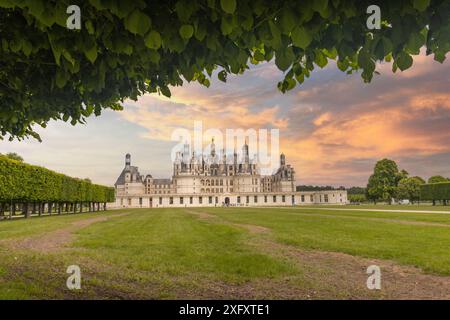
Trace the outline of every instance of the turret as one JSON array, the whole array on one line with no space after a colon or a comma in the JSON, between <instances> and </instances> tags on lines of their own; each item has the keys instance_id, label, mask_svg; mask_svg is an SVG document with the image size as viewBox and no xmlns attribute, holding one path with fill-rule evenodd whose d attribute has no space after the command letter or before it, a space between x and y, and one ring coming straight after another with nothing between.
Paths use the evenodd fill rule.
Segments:
<instances>
[{"instance_id":1,"label":"turret","mask_svg":"<svg viewBox=\"0 0 450 320\"><path fill-rule=\"evenodd\" d=\"M243 153L244 161L245 164L248 164L249 162L249 148L247 143L247 139L246 139L242 149Z\"/></svg>"},{"instance_id":2,"label":"turret","mask_svg":"<svg viewBox=\"0 0 450 320\"><path fill-rule=\"evenodd\" d=\"M281 167L285 166L286 162L286 159L284 154L282 153L280 156L280 165Z\"/></svg>"},{"instance_id":3,"label":"turret","mask_svg":"<svg viewBox=\"0 0 450 320\"><path fill-rule=\"evenodd\" d=\"M211 147L211 157L214 158L215 158L216 153L215 148L214 137L212 138Z\"/></svg>"},{"instance_id":4,"label":"turret","mask_svg":"<svg viewBox=\"0 0 450 320\"><path fill-rule=\"evenodd\" d=\"M126 168L130 167L131 163L131 156L128 152L125 157L125 167L128 167Z\"/></svg>"}]
</instances>

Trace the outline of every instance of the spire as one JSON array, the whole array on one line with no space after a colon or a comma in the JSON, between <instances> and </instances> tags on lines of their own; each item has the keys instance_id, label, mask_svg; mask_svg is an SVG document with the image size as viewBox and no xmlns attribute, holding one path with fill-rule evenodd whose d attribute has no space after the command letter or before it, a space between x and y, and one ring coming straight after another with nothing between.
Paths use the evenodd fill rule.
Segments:
<instances>
[{"instance_id":1,"label":"spire","mask_svg":"<svg viewBox=\"0 0 450 320\"><path fill-rule=\"evenodd\" d=\"M211 156L214 157L215 157L216 152L215 151L214 137L212 137L211 148Z\"/></svg>"},{"instance_id":2,"label":"spire","mask_svg":"<svg viewBox=\"0 0 450 320\"><path fill-rule=\"evenodd\" d=\"M284 166L286 162L285 156L283 152L280 156L280 166Z\"/></svg>"},{"instance_id":3,"label":"spire","mask_svg":"<svg viewBox=\"0 0 450 320\"><path fill-rule=\"evenodd\" d=\"M128 152L125 157L125 166L128 167L131 165L131 156Z\"/></svg>"},{"instance_id":4,"label":"spire","mask_svg":"<svg viewBox=\"0 0 450 320\"><path fill-rule=\"evenodd\" d=\"M242 148L243 153L244 163L249 163L249 148L247 142L247 136L245 139L245 142Z\"/></svg>"}]
</instances>

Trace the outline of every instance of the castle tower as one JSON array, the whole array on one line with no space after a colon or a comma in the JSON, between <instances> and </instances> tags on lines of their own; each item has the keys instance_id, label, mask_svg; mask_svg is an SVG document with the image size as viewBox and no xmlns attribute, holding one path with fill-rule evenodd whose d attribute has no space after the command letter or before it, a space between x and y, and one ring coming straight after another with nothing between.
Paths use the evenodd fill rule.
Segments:
<instances>
[{"instance_id":1,"label":"castle tower","mask_svg":"<svg viewBox=\"0 0 450 320\"><path fill-rule=\"evenodd\" d=\"M128 152L125 157L125 167L129 168L131 164L131 156Z\"/></svg>"},{"instance_id":2,"label":"castle tower","mask_svg":"<svg viewBox=\"0 0 450 320\"><path fill-rule=\"evenodd\" d=\"M285 166L286 162L286 159L284 154L283 152L280 156L280 165L281 167Z\"/></svg>"},{"instance_id":3,"label":"castle tower","mask_svg":"<svg viewBox=\"0 0 450 320\"><path fill-rule=\"evenodd\" d=\"M247 143L247 139L245 139L245 142L242 148L244 160L244 163L247 164L249 163L249 148Z\"/></svg>"},{"instance_id":4,"label":"castle tower","mask_svg":"<svg viewBox=\"0 0 450 320\"><path fill-rule=\"evenodd\" d=\"M211 156L214 160L216 153L215 148L214 137L212 138L211 147Z\"/></svg>"}]
</instances>

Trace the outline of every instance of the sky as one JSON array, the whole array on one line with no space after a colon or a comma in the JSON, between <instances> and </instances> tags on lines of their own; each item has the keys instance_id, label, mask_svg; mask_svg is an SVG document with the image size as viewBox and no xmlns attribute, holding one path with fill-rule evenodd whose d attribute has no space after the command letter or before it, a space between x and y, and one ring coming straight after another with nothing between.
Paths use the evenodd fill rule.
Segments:
<instances>
[{"instance_id":1,"label":"sky","mask_svg":"<svg viewBox=\"0 0 450 320\"><path fill-rule=\"evenodd\" d=\"M129 152L132 156L132 164L138 166L142 174L151 174L155 177L171 177L171 150L178 142L171 140L173 131L182 127L193 131L194 121L202 121L204 130L211 128L224 129L268 129L275 128L280 130L280 151L286 154L287 162L295 167L297 184L348 186L364 186L377 160L391 158L411 174L427 178L433 175L450 176L450 62L439 63L422 54L415 57L413 67L407 71L392 73L390 64L381 64L376 68L381 74L375 76L370 84L364 83L359 74L348 75L338 70L333 60L323 69L317 68L306 82L283 95L275 86L284 76L272 62L253 66L243 75L229 76L226 84L214 77L210 89L193 82L173 89L171 99L155 94L143 95L137 102L125 101L123 111L104 111L100 117L89 118L86 125L73 126L63 122L51 122L46 129L36 128L42 139L41 143L32 138L21 141L0 141L0 153L17 152L29 163L39 165L75 177L88 178L97 183L113 185L124 166L124 155Z\"/></svg>"}]
</instances>

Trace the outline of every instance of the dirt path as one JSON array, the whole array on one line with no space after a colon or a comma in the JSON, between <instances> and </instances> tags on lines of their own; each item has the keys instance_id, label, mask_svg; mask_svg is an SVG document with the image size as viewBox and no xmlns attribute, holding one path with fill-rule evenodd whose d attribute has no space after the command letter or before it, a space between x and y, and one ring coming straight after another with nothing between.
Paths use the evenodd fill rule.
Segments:
<instances>
[{"instance_id":1,"label":"dirt path","mask_svg":"<svg viewBox=\"0 0 450 320\"><path fill-rule=\"evenodd\" d=\"M271 230L267 228L262 226L247 224L234 223L226 220L214 215L205 212L199 211L189 210L185 210L186 213L192 214L202 219L211 220L209 219L214 219L222 224L224 224L241 228L243 228L252 233L261 233L268 232Z\"/></svg>"},{"instance_id":2,"label":"dirt path","mask_svg":"<svg viewBox=\"0 0 450 320\"><path fill-rule=\"evenodd\" d=\"M198 211L189 210L189 213L208 218L213 223L221 223L244 228L253 233L257 233L249 244L261 252L290 261L304 271L301 287L298 286L299 279L288 277L282 280L260 281L254 281L240 286L229 286L222 284L216 284L216 291L207 293L224 298L234 297L253 298L313 299L330 298L330 297L352 299L378 298L391 299L450 299L450 277L425 274L421 269L410 266L401 265L388 260L365 258L342 253L300 249L294 246L277 242L270 235L270 229L261 226L233 223L219 217L204 212L200 215ZM378 265L381 270L381 290L369 290L366 285L368 276L367 268L372 265ZM215 286L211 285L208 290L214 291Z\"/></svg>"},{"instance_id":3,"label":"dirt path","mask_svg":"<svg viewBox=\"0 0 450 320\"><path fill-rule=\"evenodd\" d=\"M52 252L63 249L67 244L72 242L75 237L74 233L79 230L89 226L95 223L109 220L111 218L119 217L131 214L127 212L119 214L107 216L102 216L80 220L72 222L70 226L52 231L42 235L35 236L19 239L6 239L1 242L13 249L23 249L36 251L45 253Z\"/></svg>"}]
</instances>

